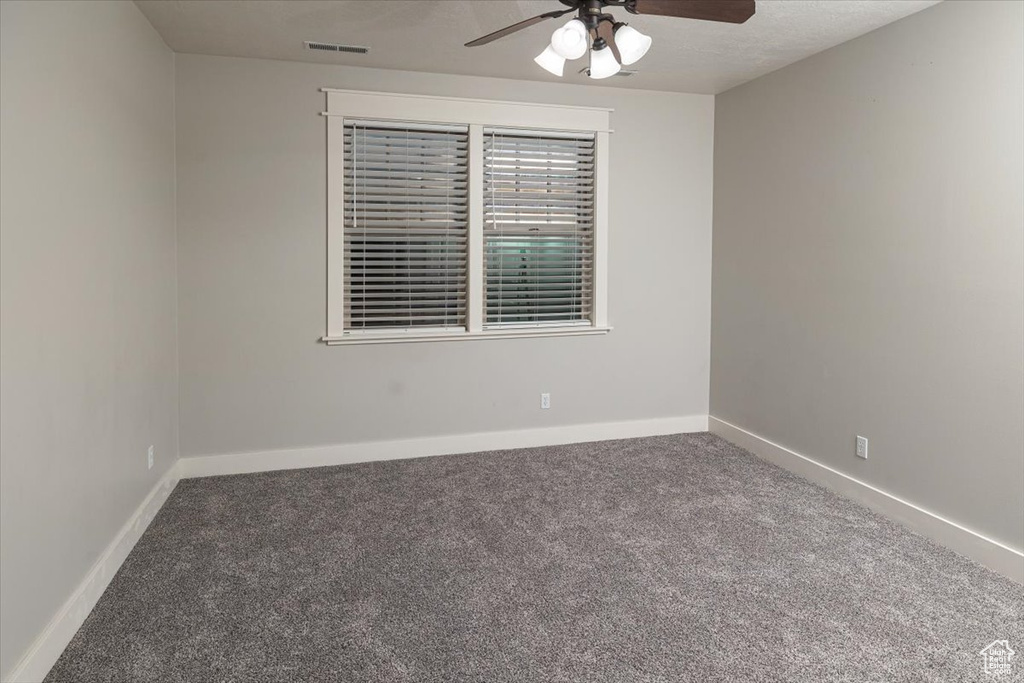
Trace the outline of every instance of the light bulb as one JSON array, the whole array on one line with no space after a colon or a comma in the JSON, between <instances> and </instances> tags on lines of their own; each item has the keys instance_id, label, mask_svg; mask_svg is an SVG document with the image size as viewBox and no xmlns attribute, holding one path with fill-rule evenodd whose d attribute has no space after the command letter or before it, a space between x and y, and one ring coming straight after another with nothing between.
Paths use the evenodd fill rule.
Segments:
<instances>
[{"instance_id":1,"label":"light bulb","mask_svg":"<svg viewBox=\"0 0 1024 683\"><path fill-rule=\"evenodd\" d=\"M611 50L603 40L599 38L595 43L590 55L590 68L589 70L591 79L603 79L614 75L620 71L621 66L615 58Z\"/></svg>"},{"instance_id":2,"label":"light bulb","mask_svg":"<svg viewBox=\"0 0 1024 683\"><path fill-rule=\"evenodd\" d=\"M553 32L551 40L551 48L559 55L565 59L572 60L582 57L587 52L587 31L582 21L573 18L562 27Z\"/></svg>"},{"instance_id":3,"label":"light bulb","mask_svg":"<svg viewBox=\"0 0 1024 683\"><path fill-rule=\"evenodd\" d=\"M650 48L653 42L651 37L645 35L625 24L620 24L615 30L614 35L623 65L630 65L636 62L644 56Z\"/></svg>"},{"instance_id":4,"label":"light bulb","mask_svg":"<svg viewBox=\"0 0 1024 683\"><path fill-rule=\"evenodd\" d=\"M560 77L563 75L563 69L566 60L553 50L549 45L543 52L534 59L536 63L549 72Z\"/></svg>"}]
</instances>

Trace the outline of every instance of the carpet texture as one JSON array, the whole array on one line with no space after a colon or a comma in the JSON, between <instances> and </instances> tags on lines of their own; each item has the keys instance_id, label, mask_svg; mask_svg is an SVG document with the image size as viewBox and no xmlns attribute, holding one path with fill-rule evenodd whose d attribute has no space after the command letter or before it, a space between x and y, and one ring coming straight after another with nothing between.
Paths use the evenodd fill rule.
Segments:
<instances>
[{"instance_id":1,"label":"carpet texture","mask_svg":"<svg viewBox=\"0 0 1024 683\"><path fill-rule=\"evenodd\" d=\"M47 681L261 682L525 682L990 681L978 653L993 640L1006 639L1019 653L1012 672L997 680L1024 680L1024 589L1015 584L861 507L705 433L181 481L48 677Z\"/></svg>"}]
</instances>

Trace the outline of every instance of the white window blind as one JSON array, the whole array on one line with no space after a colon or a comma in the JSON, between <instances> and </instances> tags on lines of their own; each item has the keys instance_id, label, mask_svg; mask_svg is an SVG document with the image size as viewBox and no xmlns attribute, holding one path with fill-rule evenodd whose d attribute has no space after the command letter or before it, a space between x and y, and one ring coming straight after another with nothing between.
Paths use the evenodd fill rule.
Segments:
<instances>
[{"instance_id":1,"label":"white window blind","mask_svg":"<svg viewBox=\"0 0 1024 683\"><path fill-rule=\"evenodd\" d=\"M591 324L593 298L595 203L595 136L584 134L539 133L488 128L484 130L484 264L486 289L484 323L486 328L525 326Z\"/></svg>"},{"instance_id":2,"label":"white window blind","mask_svg":"<svg viewBox=\"0 0 1024 683\"><path fill-rule=\"evenodd\" d=\"M466 326L467 253L468 127L351 120L344 120L344 323L347 330L426 328L458 329Z\"/></svg>"}]
</instances>

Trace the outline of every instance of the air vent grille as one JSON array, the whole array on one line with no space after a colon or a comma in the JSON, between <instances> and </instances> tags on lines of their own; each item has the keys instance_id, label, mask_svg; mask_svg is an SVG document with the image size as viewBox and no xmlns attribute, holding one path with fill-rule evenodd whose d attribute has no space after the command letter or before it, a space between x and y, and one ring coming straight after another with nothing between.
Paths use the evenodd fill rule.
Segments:
<instances>
[{"instance_id":1,"label":"air vent grille","mask_svg":"<svg viewBox=\"0 0 1024 683\"><path fill-rule=\"evenodd\" d=\"M305 47L310 50L345 53L368 54L370 47L361 46L337 44L309 41L305 41Z\"/></svg>"},{"instance_id":2,"label":"air vent grille","mask_svg":"<svg viewBox=\"0 0 1024 683\"><path fill-rule=\"evenodd\" d=\"M630 77L637 74L638 70L621 69L613 76L620 77ZM590 72L589 67L585 67L580 69L578 73L589 76Z\"/></svg>"}]
</instances>

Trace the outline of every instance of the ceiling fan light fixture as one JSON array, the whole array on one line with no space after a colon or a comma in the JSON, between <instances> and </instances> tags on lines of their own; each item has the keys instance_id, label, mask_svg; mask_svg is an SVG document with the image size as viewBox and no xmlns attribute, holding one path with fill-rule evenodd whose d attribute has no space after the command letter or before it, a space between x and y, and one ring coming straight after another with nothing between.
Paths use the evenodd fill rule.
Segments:
<instances>
[{"instance_id":1,"label":"ceiling fan light fixture","mask_svg":"<svg viewBox=\"0 0 1024 683\"><path fill-rule=\"evenodd\" d=\"M590 77L593 79L602 79L610 77L614 75L620 71L621 66L610 49L602 38L598 38L594 43L593 48L590 54Z\"/></svg>"},{"instance_id":2,"label":"ceiling fan light fixture","mask_svg":"<svg viewBox=\"0 0 1024 683\"><path fill-rule=\"evenodd\" d=\"M572 19L563 26L553 32L551 40L551 48L560 56L567 60L574 60L583 56L587 50L587 30L583 22L578 19Z\"/></svg>"},{"instance_id":3,"label":"ceiling fan light fixture","mask_svg":"<svg viewBox=\"0 0 1024 683\"><path fill-rule=\"evenodd\" d=\"M623 65L630 65L638 61L647 53L653 42L652 38L623 23L616 25L614 32L615 42L619 50Z\"/></svg>"},{"instance_id":4,"label":"ceiling fan light fixture","mask_svg":"<svg viewBox=\"0 0 1024 683\"><path fill-rule=\"evenodd\" d=\"M562 77L565 62L565 58L560 55L549 45L543 52L534 59L535 62L547 71L556 76Z\"/></svg>"},{"instance_id":5,"label":"ceiling fan light fixture","mask_svg":"<svg viewBox=\"0 0 1024 683\"><path fill-rule=\"evenodd\" d=\"M557 19L571 13L578 15L553 33L550 46L534 60L551 73L562 76L565 61L582 57L592 37L589 74L596 79L606 78L621 72L621 66L635 64L648 52L653 43L653 39L619 21L603 10L609 7L622 8L631 14L650 15L736 24L743 24L756 13L756 0L557 0L563 7L525 19L466 43L466 48L485 45L550 19ZM604 32L604 39L599 37L599 32Z\"/></svg>"}]
</instances>

